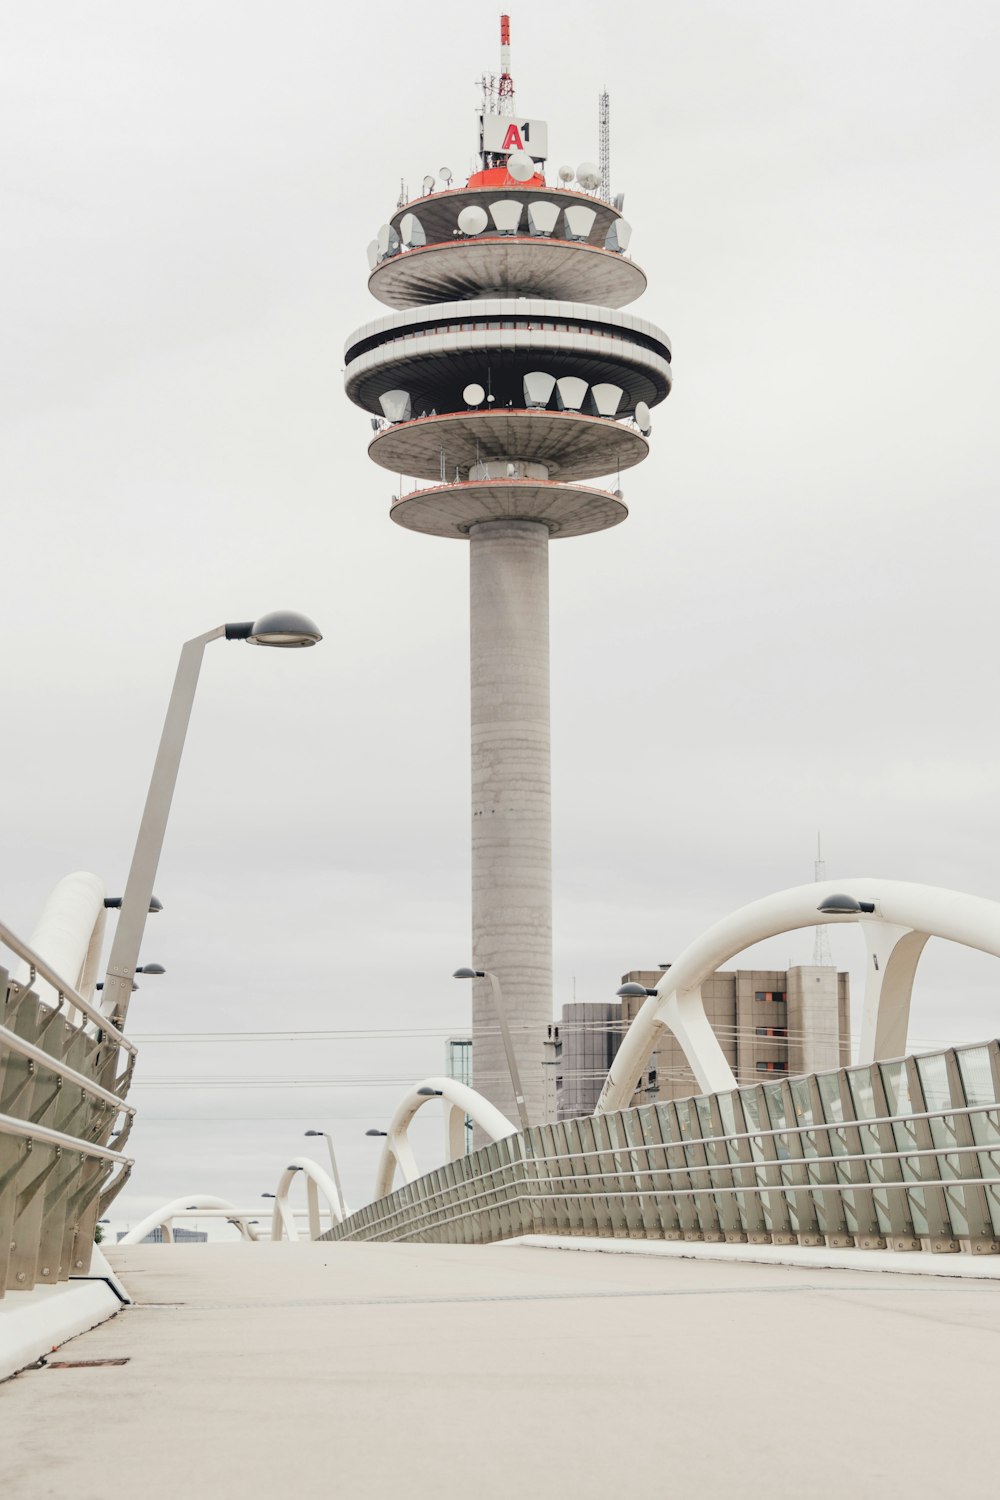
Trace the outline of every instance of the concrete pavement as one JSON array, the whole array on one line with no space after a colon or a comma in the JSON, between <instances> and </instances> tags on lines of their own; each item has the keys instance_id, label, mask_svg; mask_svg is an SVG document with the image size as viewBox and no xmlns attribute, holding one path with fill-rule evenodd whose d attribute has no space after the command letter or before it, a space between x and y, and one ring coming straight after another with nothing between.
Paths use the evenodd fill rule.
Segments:
<instances>
[{"instance_id":1,"label":"concrete pavement","mask_svg":"<svg viewBox=\"0 0 1000 1500\"><path fill-rule=\"evenodd\" d=\"M1000 1289L988 1282L632 1256L585 1255L521 1245L479 1247L314 1243L146 1246L108 1252L137 1305L68 1344L53 1359L127 1358L125 1365L27 1371L0 1388L0 1480L11 1497L198 1496L397 1497L554 1497L593 1500L615 1494L776 1500L990 1493L997 1487L997 1462L991 1438L1000 1370Z\"/></svg>"}]
</instances>

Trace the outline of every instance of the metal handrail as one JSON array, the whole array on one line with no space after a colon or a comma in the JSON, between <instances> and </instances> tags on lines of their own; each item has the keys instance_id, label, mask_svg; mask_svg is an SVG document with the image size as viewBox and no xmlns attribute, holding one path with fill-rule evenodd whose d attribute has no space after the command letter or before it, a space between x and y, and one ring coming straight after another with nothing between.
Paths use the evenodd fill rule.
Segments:
<instances>
[{"instance_id":1,"label":"metal handrail","mask_svg":"<svg viewBox=\"0 0 1000 1500\"><path fill-rule=\"evenodd\" d=\"M973 1105L948 1105L911 1113L765 1127L710 1136L695 1135L659 1141L630 1141L565 1150L546 1149L542 1140L519 1137L506 1145L517 1154L492 1166L484 1158L476 1171L450 1183L431 1173L351 1216L363 1238L404 1231L408 1236L515 1203L554 1203L567 1200L642 1199L662 1193L685 1200L721 1195L753 1196L802 1193L878 1194L884 1190L923 1191L936 1188L947 1193L956 1188L998 1188L998 1177L954 1176L847 1179L839 1169L861 1166L868 1170L883 1162L905 1172L908 1160L933 1160L941 1174L941 1159L956 1158L956 1165L975 1153L981 1167L983 1152L995 1160L1000 1151L1000 1141L953 1140L943 1144L888 1150L834 1152L830 1133L851 1130L962 1118L972 1127L975 1117L997 1118L1000 1100L983 1101ZM717 1149L784 1137L800 1138L825 1131L825 1153L719 1160ZM831 1181L817 1180L816 1171L832 1171ZM684 1162L670 1165L670 1152L683 1154ZM707 1157L702 1162L688 1159L693 1152ZM482 1150L497 1152L504 1142ZM341 1231L328 1237L354 1237ZM728 1182L716 1181L724 1173Z\"/></svg>"},{"instance_id":2,"label":"metal handrail","mask_svg":"<svg viewBox=\"0 0 1000 1500\"><path fill-rule=\"evenodd\" d=\"M62 1063L51 1054L27 1041L5 1027L0 1026L0 1047L4 1047L31 1061L102 1101L115 1107L116 1111L134 1115L136 1109L123 1103L120 1096L89 1080L86 1076Z\"/></svg>"},{"instance_id":3,"label":"metal handrail","mask_svg":"<svg viewBox=\"0 0 1000 1500\"><path fill-rule=\"evenodd\" d=\"M134 1160L121 1153L50 1128L0 1113L0 1134L29 1139L34 1142L87 1156L130 1166L134 1165Z\"/></svg>"},{"instance_id":4,"label":"metal handrail","mask_svg":"<svg viewBox=\"0 0 1000 1500\"><path fill-rule=\"evenodd\" d=\"M0 921L0 941L26 963L55 989L60 998L68 1001L107 1036L134 1056L137 1050L112 1023L110 1019L88 1002L41 957Z\"/></svg>"},{"instance_id":5,"label":"metal handrail","mask_svg":"<svg viewBox=\"0 0 1000 1500\"><path fill-rule=\"evenodd\" d=\"M626 1189L619 1184L626 1178L705 1174L711 1172L780 1174L783 1170L853 1163L1000 1152L1000 1143L993 1146L939 1147L908 1152L814 1158L793 1158L756 1162L634 1168L624 1167L618 1172L588 1169L576 1174L551 1173L523 1178L521 1183L511 1182L512 1188L532 1184L525 1196L545 1201L575 1198L642 1198L664 1190L675 1196L811 1191L818 1192L879 1192L885 1189L921 1190L933 1187L945 1189L973 1185L996 1186L997 1178L951 1177L819 1182L812 1178L799 1182L757 1180L753 1183L710 1184L706 1186L641 1186ZM411 1228L451 1206L445 1200L458 1189L459 1184L436 1188L421 1195L418 1204L400 1205L368 1220L375 1229L403 1215ZM494 1181L502 1173L521 1173L528 1161L523 1159L487 1169L460 1184L477 1191L463 1193L463 1204L472 1205L481 1200L490 1208L502 1207L510 1198L497 1201L493 1195L505 1185ZM585 1178L589 1186L585 1191L562 1189L549 1193L536 1190L550 1184L575 1182ZM588 1161L587 1155L530 1158L532 1167L550 1162ZM469 1213L483 1211L470 1206Z\"/></svg>"}]
</instances>

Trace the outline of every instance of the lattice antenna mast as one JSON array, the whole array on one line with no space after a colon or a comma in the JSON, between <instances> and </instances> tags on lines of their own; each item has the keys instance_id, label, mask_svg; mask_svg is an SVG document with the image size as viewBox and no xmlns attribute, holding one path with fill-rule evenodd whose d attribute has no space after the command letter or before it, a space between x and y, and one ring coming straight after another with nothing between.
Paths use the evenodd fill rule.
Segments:
<instances>
[{"instance_id":1,"label":"lattice antenna mast","mask_svg":"<svg viewBox=\"0 0 1000 1500\"><path fill-rule=\"evenodd\" d=\"M498 101L497 112L503 116L512 116L514 112L514 85L510 70L510 15L502 14L500 18L501 68L497 91Z\"/></svg>"},{"instance_id":2,"label":"lattice antenna mast","mask_svg":"<svg viewBox=\"0 0 1000 1500\"><path fill-rule=\"evenodd\" d=\"M833 966L833 961L827 929L825 925L815 927L814 949L812 962L814 966ZM821 841L821 835L817 833L817 855L814 866L814 877L817 882L826 880L826 864L822 856Z\"/></svg>"},{"instance_id":3,"label":"lattice antenna mast","mask_svg":"<svg viewBox=\"0 0 1000 1500\"><path fill-rule=\"evenodd\" d=\"M599 97L599 166L602 177L602 195L606 202L611 202L612 197L610 182L610 98L606 88Z\"/></svg>"}]
</instances>

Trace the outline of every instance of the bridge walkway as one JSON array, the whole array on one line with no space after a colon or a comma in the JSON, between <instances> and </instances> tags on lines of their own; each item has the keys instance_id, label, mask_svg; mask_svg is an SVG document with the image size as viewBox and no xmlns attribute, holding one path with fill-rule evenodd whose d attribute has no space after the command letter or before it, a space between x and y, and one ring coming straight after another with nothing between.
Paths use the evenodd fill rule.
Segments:
<instances>
[{"instance_id":1,"label":"bridge walkway","mask_svg":"<svg viewBox=\"0 0 1000 1500\"><path fill-rule=\"evenodd\" d=\"M617 1494L777 1500L991 1493L997 1488L993 1433L1000 1366L1000 1288L988 1281L570 1252L523 1245L457 1246L320 1242L141 1246L108 1254L136 1303L0 1388L0 1480L11 1497L197 1496L396 1497L591 1500ZM54 1361L127 1360L123 1363L58 1369Z\"/></svg>"}]
</instances>

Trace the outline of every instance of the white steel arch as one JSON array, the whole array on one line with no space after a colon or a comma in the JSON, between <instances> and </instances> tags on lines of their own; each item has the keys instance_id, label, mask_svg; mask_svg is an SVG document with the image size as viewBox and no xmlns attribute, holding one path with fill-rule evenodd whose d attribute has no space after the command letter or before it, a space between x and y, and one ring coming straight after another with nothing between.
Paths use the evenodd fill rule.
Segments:
<instances>
[{"instance_id":1,"label":"white steel arch","mask_svg":"<svg viewBox=\"0 0 1000 1500\"><path fill-rule=\"evenodd\" d=\"M720 1092L736 1087L735 1079L704 1012L700 986L721 965L756 942L803 927L858 922L868 951L859 1059L864 1063L905 1053L913 978L919 957L929 937L936 936L1000 957L1000 903L950 890L897 881L846 877L833 881L817 882L776 893L743 907L706 930L663 975L655 994L649 997L634 1020L611 1067L595 1113L627 1108L641 1073L656 1044L658 1028L665 1025L675 1034L703 1092ZM871 913L827 914L817 910L825 898L842 892L874 907Z\"/></svg>"},{"instance_id":2,"label":"white steel arch","mask_svg":"<svg viewBox=\"0 0 1000 1500\"><path fill-rule=\"evenodd\" d=\"M28 946L41 957L88 1001L93 1001L106 919L104 882L92 872L78 871L63 877L51 891L29 938ZM40 976L36 976L33 986L35 992L44 1003L55 1007L59 1001L55 989ZM13 975L19 982L27 985L30 975L29 966L22 962Z\"/></svg>"},{"instance_id":3,"label":"white steel arch","mask_svg":"<svg viewBox=\"0 0 1000 1500\"><path fill-rule=\"evenodd\" d=\"M320 1191L326 1200L332 1225L342 1222L337 1187L328 1173L312 1159L305 1157L295 1157L282 1173L277 1187L272 1218L272 1240L280 1241L286 1232L290 1241L296 1241L300 1238L289 1202L289 1194L292 1183L300 1171L306 1178L309 1238L316 1241L321 1235L319 1196Z\"/></svg>"},{"instance_id":4,"label":"white steel arch","mask_svg":"<svg viewBox=\"0 0 1000 1500\"><path fill-rule=\"evenodd\" d=\"M391 1192L397 1166L406 1184L420 1176L408 1137L409 1125L419 1109L440 1096L445 1106L446 1153L449 1161L459 1159L465 1152L464 1125L466 1114L494 1141L516 1134L518 1127L480 1094L468 1086L448 1077L431 1077L412 1086L396 1109L389 1127L379 1163L374 1195L377 1199ZM434 1093L420 1093L431 1089Z\"/></svg>"},{"instance_id":5,"label":"white steel arch","mask_svg":"<svg viewBox=\"0 0 1000 1500\"><path fill-rule=\"evenodd\" d=\"M119 1243L124 1246L140 1244L153 1229L163 1228L165 1242L173 1242L172 1223L175 1218L197 1217L197 1211L207 1211L206 1216L223 1217L234 1223L243 1238L247 1240L257 1240L256 1235L250 1225L250 1219L257 1216L256 1211L241 1211L224 1198L203 1194L191 1194L170 1201L148 1215L129 1231Z\"/></svg>"}]
</instances>

